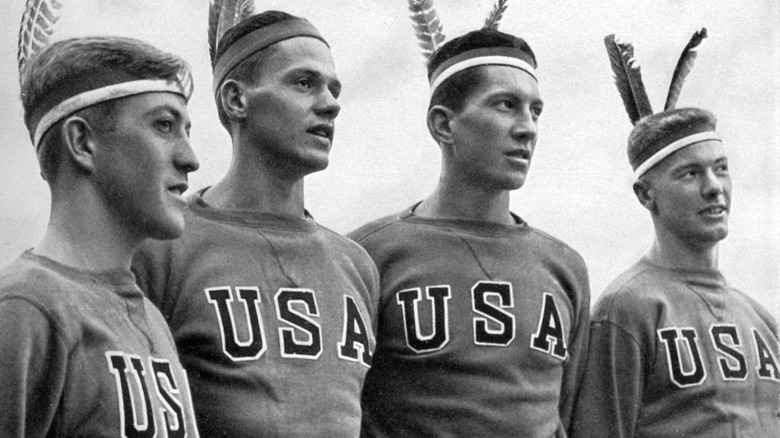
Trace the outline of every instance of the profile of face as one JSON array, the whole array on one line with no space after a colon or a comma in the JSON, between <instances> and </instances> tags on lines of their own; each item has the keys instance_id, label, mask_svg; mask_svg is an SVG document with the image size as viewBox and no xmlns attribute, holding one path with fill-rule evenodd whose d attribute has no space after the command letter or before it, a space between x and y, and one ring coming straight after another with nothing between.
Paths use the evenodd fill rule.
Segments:
<instances>
[{"instance_id":1,"label":"profile of face","mask_svg":"<svg viewBox=\"0 0 780 438\"><path fill-rule=\"evenodd\" d=\"M694 246L709 245L716 243L727 236L732 187L728 166L728 161L721 142L710 140L688 146L674 153L662 161L647 173L648 188L644 202L638 191L639 200L652 212L655 223L679 240Z\"/></svg>"},{"instance_id":2,"label":"profile of face","mask_svg":"<svg viewBox=\"0 0 780 438\"><path fill-rule=\"evenodd\" d=\"M317 38L298 37L279 42L273 47L273 51L256 73L259 77L255 84L245 87L246 105L246 123L252 142L260 147L262 156L276 168L289 173L294 178L325 169L327 165L334 135L335 119L341 109L337 99L341 91L341 87L329 47Z\"/></svg>"},{"instance_id":3,"label":"profile of face","mask_svg":"<svg viewBox=\"0 0 780 438\"><path fill-rule=\"evenodd\" d=\"M537 125L543 106L536 80L522 69L506 66L481 66L482 82L471 94L461 111L453 114L449 122L452 139L452 150L451 163L458 176L476 186L491 190L513 190L521 188L525 182L537 140Z\"/></svg>"},{"instance_id":4,"label":"profile of face","mask_svg":"<svg viewBox=\"0 0 780 438\"><path fill-rule=\"evenodd\" d=\"M95 130L95 186L102 196L107 207L123 227L139 238L173 239L179 236L184 228L183 210L185 201L182 195L187 188L188 173L197 169L199 165L189 141L190 121L185 100L180 95L163 92L155 92L126 97L116 103L113 129Z\"/></svg>"}]
</instances>

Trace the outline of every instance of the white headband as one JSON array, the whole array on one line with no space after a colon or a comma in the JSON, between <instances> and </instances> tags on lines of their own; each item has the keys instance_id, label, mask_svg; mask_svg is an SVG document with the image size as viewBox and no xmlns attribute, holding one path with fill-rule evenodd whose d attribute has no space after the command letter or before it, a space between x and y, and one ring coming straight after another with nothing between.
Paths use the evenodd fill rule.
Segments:
<instances>
[{"instance_id":1,"label":"white headband","mask_svg":"<svg viewBox=\"0 0 780 438\"><path fill-rule=\"evenodd\" d=\"M685 147L701 142L710 140L721 141L720 136L714 131L706 131L684 137L659 150L639 166L637 168L634 173L636 179L638 179L651 168L673 153Z\"/></svg>"},{"instance_id":2,"label":"white headband","mask_svg":"<svg viewBox=\"0 0 780 438\"><path fill-rule=\"evenodd\" d=\"M152 92L169 92L182 95L187 98L186 91L182 90L182 86L179 82L160 79L146 79L119 83L91 90L71 97L57 104L42 117L35 130L33 144L37 152L42 137L54 124L77 111L102 102L134 95Z\"/></svg>"},{"instance_id":3,"label":"white headband","mask_svg":"<svg viewBox=\"0 0 780 438\"><path fill-rule=\"evenodd\" d=\"M524 71L533 77L538 83L538 80L535 74L535 69L528 63L515 57L496 55L489 55L469 58L454 64L439 74L431 84L431 91L432 93L446 80L457 73L472 67L483 65L504 65L518 68Z\"/></svg>"}]
</instances>

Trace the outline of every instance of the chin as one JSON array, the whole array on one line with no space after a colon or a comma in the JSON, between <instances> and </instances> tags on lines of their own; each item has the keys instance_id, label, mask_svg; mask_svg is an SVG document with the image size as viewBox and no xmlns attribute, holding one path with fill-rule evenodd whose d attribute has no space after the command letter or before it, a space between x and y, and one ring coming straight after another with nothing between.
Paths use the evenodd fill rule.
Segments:
<instances>
[{"instance_id":1,"label":"chin","mask_svg":"<svg viewBox=\"0 0 780 438\"><path fill-rule=\"evenodd\" d=\"M147 237L158 240L170 240L178 238L183 233L185 226L183 215L180 214L176 217L172 217L166 218L166 220L150 223L146 230Z\"/></svg>"}]
</instances>

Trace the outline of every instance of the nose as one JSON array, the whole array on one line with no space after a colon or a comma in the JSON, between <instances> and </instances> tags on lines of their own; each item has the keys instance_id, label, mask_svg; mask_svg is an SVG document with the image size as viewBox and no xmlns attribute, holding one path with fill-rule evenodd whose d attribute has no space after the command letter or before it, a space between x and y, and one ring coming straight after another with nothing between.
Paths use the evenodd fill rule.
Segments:
<instances>
[{"instance_id":1,"label":"nose","mask_svg":"<svg viewBox=\"0 0 780 438\"><path fill-rule=\"evenodd\" d=\"M340 111L340 104L335 96L329 89L325 87L320 94L315 111L319 115L323 116L331 120L336 118Z\"/></svg>"},{"instance_id":2,"label":"nose","mask_svg":"<svg viewBox=\"0 0 780 438\"><path fill-rule=\"evenodd\" d=\"M712 169L708 169L704 174L702 185L702 196L707 199L715 198L723 193L724 193L724 183L719 176Z\"/></svg>"},{"instance_id":3,"label":"nose","mask_svg":"<svg viewBox=\"0 0 780 438\"><path fill-rule=\"evenodd\" d=\"M518 111L513 127L512 134L515 139L523 141L532 141L536 139L537 133L537 123L536 119L532 113L530 107L525 107Z\"/></svg>"},{"instance_id":4,"label":"nose","mask_svg":"<svg viewBox=\"0 0 780 438\"><path fill-rule=\"evenodd\" d=\"M174 163L176 167L184 172L188 173L196 171L199 167L199 162L191 146L189 138L185 136L182 140L174 158Z\"/></svg>"}]
</instances>

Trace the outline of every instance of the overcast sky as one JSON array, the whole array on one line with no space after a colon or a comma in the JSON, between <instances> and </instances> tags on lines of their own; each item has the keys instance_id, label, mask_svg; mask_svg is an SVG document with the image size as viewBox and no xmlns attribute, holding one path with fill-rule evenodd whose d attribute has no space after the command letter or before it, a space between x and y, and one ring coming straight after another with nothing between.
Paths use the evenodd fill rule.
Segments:
<instances>
[{"instance_id":1,"label":"overcast sky","mask_svg":"<svg viewBox=\"0 0 780 438\"><path fill-rule=\"evenodd\" d=\"M652 223L631 192L632 174L625 155L625 139L632 128L612 81L602 38L610 32L634 44L651 101L656 109L661 108L677 58L693 32L706 25L709 31L677 106L698 106L715 111L729 159L734 184L730 234L721 246L721 268L732 284L751 295L780 317L780 178L778 172L780 145L780 10L776 0L612 0L581 2L566 0L512 0L499 29L525 37L538 57L540 89L545 105L536 152L526 185L512 196L512 209L529 223L564 240L581 253L589 265L594 301L609 281L640 257L652 242ZM440 162L438 148L429 136L425 123L428 94L423 58L417 48L405 0L257 1L258 10L279 9L309 18L329 41L344 88L329 169L306 179L306 206L320 223L343 234L368 221L403 209L426 196L436 184ZM92 34L115 34L140 38L183 56L193 65L196 90L190 105L193 147L201 162L201 169L190 176L193 190L213 183L225 172L229 159L229 137L218 122L210 91L211 77L206 39L207 0L58 0L65 4L55 39ZM0 23L0 141L0 264L5 265L40 239L48 219L49 193L42 180L22 117L16 64L17 36L24 0L4 0ZM492 5L492 0L438 0L437 7L448 39L480 27Z\"/></svg>"}]
</instances>

